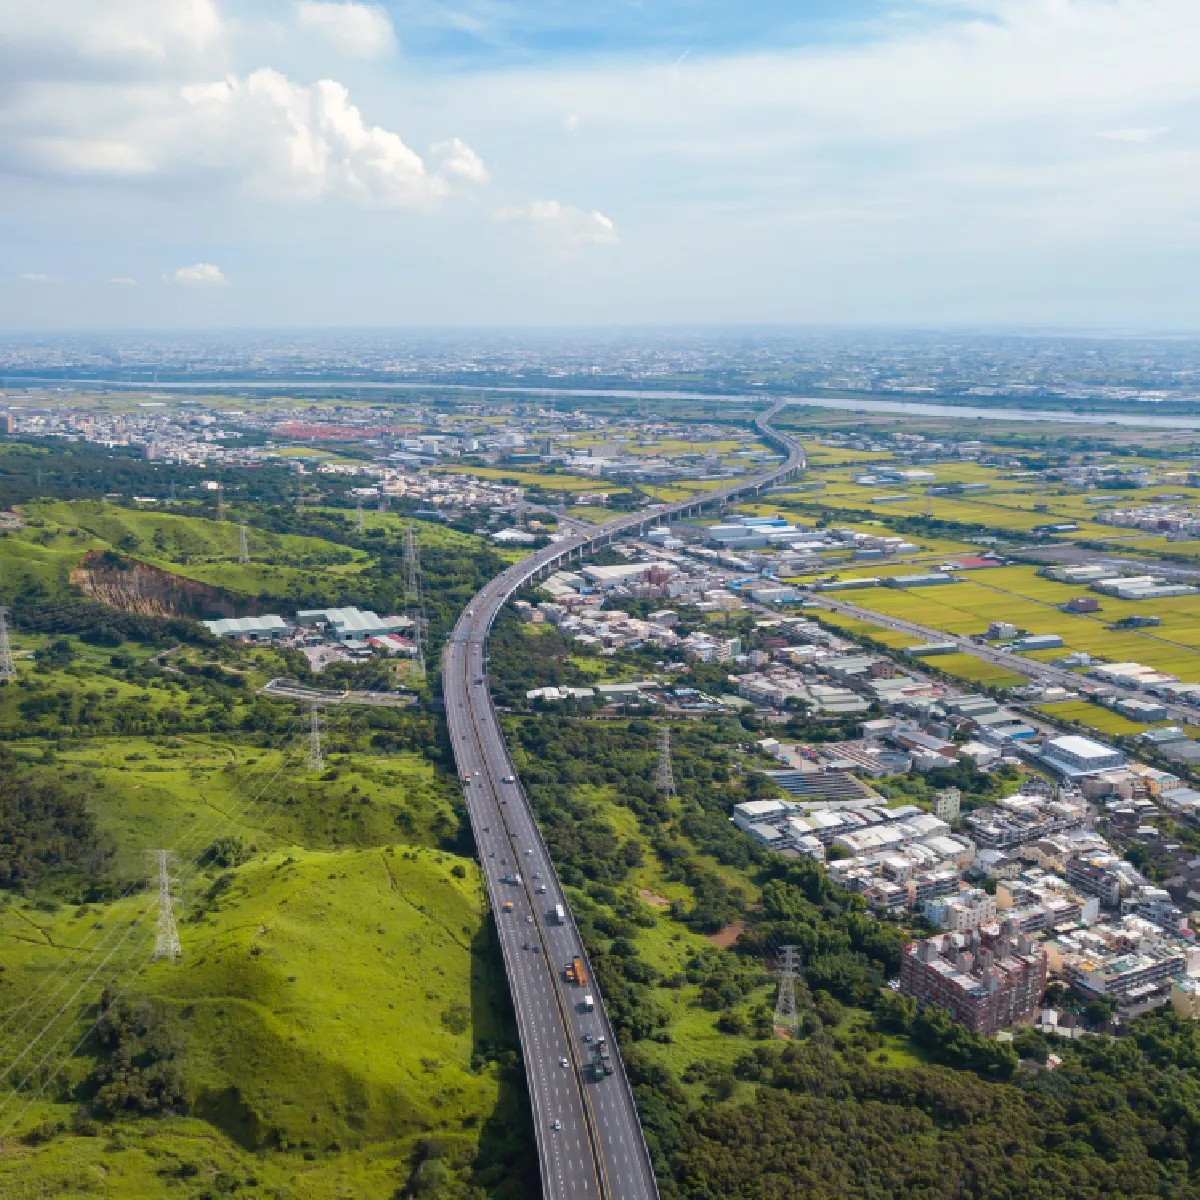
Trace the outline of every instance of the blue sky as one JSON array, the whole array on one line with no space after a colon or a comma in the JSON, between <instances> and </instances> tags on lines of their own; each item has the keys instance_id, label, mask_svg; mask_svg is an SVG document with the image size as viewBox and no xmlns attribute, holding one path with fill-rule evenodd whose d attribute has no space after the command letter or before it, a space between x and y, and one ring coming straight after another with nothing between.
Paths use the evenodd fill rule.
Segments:
<instances>
[{"instance_id":1,"label":"blue sky","mask_svg":"<svg viewBox=\"0 0 1200 1200\"><path fill-rule=\"evenodd\" d=\"M1200 115L1200 5L1190 0L813 0L797 2L430 0L6 0L0 17L0 329L467 324L942 323L1200 328L1197 119Z\"/></svg>"}]
</instances>

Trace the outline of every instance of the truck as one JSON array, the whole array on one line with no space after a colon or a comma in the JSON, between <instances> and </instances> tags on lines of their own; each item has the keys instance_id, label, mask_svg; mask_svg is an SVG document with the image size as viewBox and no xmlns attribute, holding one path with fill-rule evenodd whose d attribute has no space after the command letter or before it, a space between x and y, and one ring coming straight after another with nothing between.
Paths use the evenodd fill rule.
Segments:
<instances>
[{"instance_id":1,"label":"truck","mask_svg":"<svg viewBox=\"0 0 1200 1200\"><path fill-rule=\"evenodd\" d=\"M577 986L584 987L587 983L587 976L581 957L575 956L566 967L565 972L567 980Z\"/></svg>"},{"instance_id":2,"label":"truck","mask_svg":"<svg viewBox=\"0 0 1200 1200\"><path fill-rule=\"evenodd\" d=\"M593 1012L595 1007L593 995L589 993L584 995L583 1002L584 1011Z\"/></svg>"},{"instance_id":3,"label":"truck","mask_svg":"<svg viewBox=\"0 0 1200 1200\"><path fill-rule=\"evenodd\" d=\"M504 902L503 907L503 911L507 913L512 912L514 907L513 902L510 900Z\"/></svg>"},{"instance_id":4,"label":"truck","mask_svg":"<svg viewBox=\"0 0 1200 1200\"><path fill-rule=\"evenodd\" d=\"M555 906L554 913L555 922L560 925L564 925L566 919L564 906L560 904Z\"/></svg>"}]
</instances>

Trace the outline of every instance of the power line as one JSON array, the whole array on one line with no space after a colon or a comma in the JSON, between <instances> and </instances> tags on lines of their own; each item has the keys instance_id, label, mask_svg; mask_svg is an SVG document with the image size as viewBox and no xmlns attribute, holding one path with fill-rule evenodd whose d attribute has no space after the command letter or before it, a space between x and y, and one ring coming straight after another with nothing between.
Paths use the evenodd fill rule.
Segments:
<instances>
[{"instance_id":1,"label":"power line","mask_svg":"<svg viewBox=\"0 0 1200 1200\"><path fill-rule=\"evenodd\" d=\"M175 921L168 868L168 851L163 848L155 852L157 865L158 905L156 934L153 960L168 958L173 962L180 958L182 953L178 931Z\"/></svg>"},{"instance_id":2,"label":"power line","mask_svg":"<svg viewBox=\"0 0 1200 1200\"><path fill-rule=\"evenodd\" d=\"M670 738L670 730L668 725L662 724L659 730L659 759L654 782L656 790L663 793L665 797L670 798L676 794L671 757Z\"/></svg>"},{"instance_id":3,"label":"power line","mask_svg":"<svg viewBox=\"0 0 1200 1200\"><path fill-rule=\"evenodd\" d=\"M412 621L413 639L415 647L413 659L414 668L419 677L425 676L424 636L425 615L421 587L419 554L414 523L410 520L407 525L404 557L405 571L405 593L407 614Z\"/></svg>"},{"instance_id":4,"label":"power line","mask_svg":"<svg viewBox=\"0 0 1200 1200\"><path fill-rule=\"evenodd\" d=\"M11 649L7 621L8 608L0 606L0 681L8 682L16 679L16 671Z\"/></svg>"},{"instance_id":5,"label":"power line","mask_svg":"<svg viewBox=\"0 0 1200 1200\"><path fill-rule=\"evenodd\" d=\"M319 712L318 706L314 703L311 707L310 734L308 761L308 768L310 772L319 773L324 770L324 761L321 743Z\"/></svg>"},{"instance_id":6,"label":"power line","mask_svg":"<svg viewBox=\"0 0 1200 1200\"><path fill-rule=\"evenodd\" d=\"M776 1027L794 1035L798 1027L795 993L795 980L797 971L799 947L795 945L783 945L781 949L783 957L780 967L780 975L779 990L774 1015L774 1023Z\"/></svg>"}]
</instances>

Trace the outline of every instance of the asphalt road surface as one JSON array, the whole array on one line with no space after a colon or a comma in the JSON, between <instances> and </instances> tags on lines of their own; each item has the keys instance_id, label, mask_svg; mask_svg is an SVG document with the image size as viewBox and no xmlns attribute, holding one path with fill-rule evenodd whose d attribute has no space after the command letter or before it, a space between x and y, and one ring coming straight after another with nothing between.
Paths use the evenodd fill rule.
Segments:
<instances>
[{"instance_id":1,"label":"asphalt road surface","mask_svg":"<svg viewBox=\"0 0 1200 1200\"><path fill-rule=\"evenodd\" d=\"M754 423L760 434L786 451L785 463L766 474L675 505L662 505L576 533L529 556L488 583L472 600L456 625L444 653L443 691L454 753L496 923L516 1015L531 1102L544 1197L657 1200L657 1188L629 1083L582 941L527 798L509 758L487 684L486 637L498 611L519 586L602 543L749 492L760 493L805 466L800 443L769 426L779 404ZM590 1065L600 1038L604 1038L612 1072L597 1079ZM564 967L576 957L582 962L587 981L582 987L568 980Z\"/></svg>"}]
</instances>

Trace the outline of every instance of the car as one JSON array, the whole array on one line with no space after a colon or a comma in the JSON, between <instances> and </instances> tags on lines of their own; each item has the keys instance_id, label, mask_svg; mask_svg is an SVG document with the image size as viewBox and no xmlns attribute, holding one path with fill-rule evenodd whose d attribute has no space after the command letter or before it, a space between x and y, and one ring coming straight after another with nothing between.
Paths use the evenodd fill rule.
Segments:
<instances>
[{"instance_id":1,"label":"car","mask_svg":"<svg viewBox=\"0 0 1200 1200\"><path fill-rule=\"evenodd\" d=\"M582 1035L582 1040L586 1043L590 1043L593 1039L593 1035L591 1031L584 1031Z\"/></svg>"},{"instance_id":2,"label":"car","mask_svg":"<svg viewBox=\"0 0 1200 1200\"><path fill-rule=\"evenodd\" d=\"M510 784L515 782L515 777L511 775L507 775L503 777L502 782Z\"/></svg>"},{"instance_id":3,"label":"car","mask_svg":"<svg viewBox=\"0 0 1200 1200\"><path fill-rule=\"evenodd\" d=\"M532 848L527 848L525 851L526 856L530 856L534 853L533 852Z\"/></svg>"},{"instance_id":4,"label":"car","mask_svg":"<svg viewBox=\"0 0 1200 1200\"><path fill-rule=\"evenodd\" d=\"M490 858L495 858L495 851L489 851L488 856Z\"/></svg>"},{"instance_id":5,"label":"car","mask_svg":"<svg viewBox=\"0 0 1200 1200\"><path fill-rule=\"evenodd\" d=\"M536 879L540 879L540 872L534 871L532 874L532 878Z\"/></svg>"},{"instance_id":6,"label":"car","mask_svg":"<svg viewBox=\"0 0 1200 1200\"><path fill-rule=\"evenodd\" d=\"M526 918L527 923L532 924L533 922L533 918L530 914Z\"/></svg>"},{"instance_id":7,"label":"car","mask_svg":"<svg viewBox=\"0 0 1200 1200\"><path fill-rule=\"evenodd\" d=\"M564 1056L560 1058L559 1066L565 1068L569 1065L567 1057Z\"/></svg>"},{"instance_id":8,"label":"car","mask_svg":"<svg viewBox=\"0 0 1200 1200\"><path fill-rule=\"evenodd\" d=\"M547 889L545 884L540 884L535 888L536 894L542 895L546 894Z\"/></svg>"},{"instance_id":9,"label":"car","mask_svg":"<svg viewBox=\"0 0 1200 1200\"><path fill-rule=\"evenodd\" d=\"M552 1123L552 1129L559 1132L562 1128L561 1120L555 1119Z\"/></svg>"}]
</instances>

